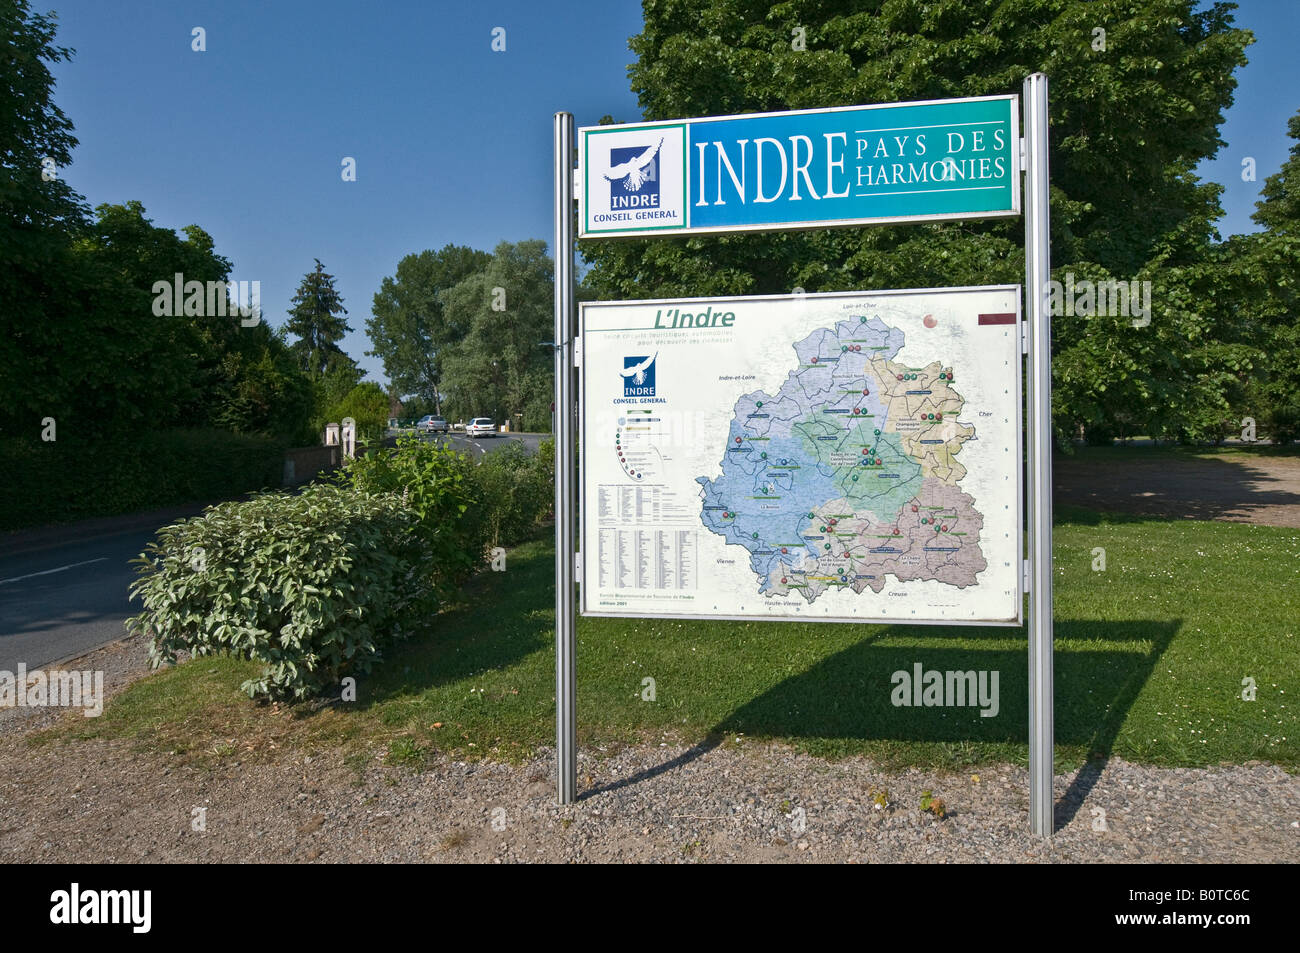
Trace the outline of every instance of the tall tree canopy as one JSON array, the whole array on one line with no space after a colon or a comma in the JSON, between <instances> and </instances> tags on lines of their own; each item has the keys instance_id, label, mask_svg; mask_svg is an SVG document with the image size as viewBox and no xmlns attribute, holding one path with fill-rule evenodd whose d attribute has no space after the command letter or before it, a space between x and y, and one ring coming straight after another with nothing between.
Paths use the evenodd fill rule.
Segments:
<instances>
[{"instance_id":1,"label":"tall tree canopy","mask_svg":"<svg viewBox=\"0 0 1300 953\"><path fill-rule=\"evenodd\" d=\"M1256 418L1262 435L1283 443L1300 439L1300 331L1300 195L1300 112L1289 119L1288 132L1294 143L1280 171L1266 179L1253 217L1266 231L1235 237L1228 243L1227 258L1231 274L1238 279L1240 311L1261 339L1261 368L1240 408L1242 414Z\"/></svg>"},{"instance_id":2,"label":"tall tree canopy","mask_svg":"<svg viewBox=\"0 0 1300 953\"><path fill-rule=\"evenodd\" d=\"M1280 235L1300 235L1300 111L1288 120L1288 135L1294 141L1287 159L1278 173L1267 177L1252 217L1258 223L1271 232Z\"/></svg>"},{"instance_id":3,"label":"tall tree canopy","mask_svg":"<svg viewBox=\"0 0 1300 953\"><path fill-rule=\"evenodd\" d=\"M6 306L23 282L55 261L62 247L61 237L76 229L87 215L83 200L64 182L61 173L72 161L71 153L77 144L71 121L53 101L54 81L49 65L71 59L73 50L55 44L56 22L55 14L32 14L28 0L11 0L0 6L0 260L5 266L0 272Z\"/></svg>"},{"instance_id":4,"label":"tall tree canopy","mask_svg":"<svg viewBox=\"0 0 1300 953\"><path fill-rule=\"evenodd\" d=\"M462 339L468 328L446 319L441 295L469 276L486 268L493 257L487 252L449 244L437 251L428 250L405 256L398 264L395 276L384 278L380 289L374 296L371 316L365 324L373 349L366 354L380 357L395 392L402 396L415 395L432 404L436 413L441 411L441 356L444 349Z\"/></svg>"},{"instance_id":5,"label":"tall tree canopy","mask_svg":"<svg viewBox=\"0 0 1300 953\"><path fill-rule=\"evenodd\" d=\"M638 58L628 72L646 120L1020 92L1025 75L1042 70L1051 80L1050 140L1053 265L1091 278L1165 276L1204 261L1218 215L1220 187L1198 181L1192 169L1222 146L1218 131L1251 35L1233 26L1229 2L1197 11L1197 0L859 0L770 2L766 0L644 0L644 30L630 42ZM593 266L587 280L602 297L632 298L965 285L1023 280L1023 225L1017 219L705 237L583 242L580 251ZM1057 318L1054 348L1083 350L1061 366L1077 377L1056 410L1061 431L1102 426L1127 409L1141 418L1141 426L1186 435L1200 427L1181 408L1206 381L1250 371L1217 343L1235 343L1238 328L1212 328L1219 316L1178 294L1159 294L1151 328ZM1217 345L1184 360L1188 337ZM1176 377L1180 386L1163 388L1150 380L1161 375ZM792 43L797 27L804 31L805 43Z\"/></svg>"},{"instance_id":6,"label":"tall tree canopy","mask_svg":"<svg viewBox=\"0 0 1300 953\"><path fill-rule=\"evenodd\" d=\"M26 0L0 4L0 368L0 428L6 433L35 433L40 419L58 409L50 400L58 384L47 379L58 370L49 366L50 321L73 307L74 291L66 280L71 269L72 239L88 214L82 199L66 185L61 175L77 143L69 120L53 101L54 82L49 65L71 58L72 51L55 43L56 25L53 15L33 14Z\"/></svg>"},{"instance_id":7,"label":"tall tree canopy","mask_svg":"<svg viewBox=\"0 0 1300 953\"><path fill-rule=\"evenodd\" d=\"M308 421L310 390L289 359L287 346L263 324L242 325L229 308L226 317L160 316L152 308L154 283L179 273L199 282L228 280L231 267L204 230L192 224L180 233L151 223L141 202L100 205L93 216L62 177L76 144L70 119L54 104L51 65L71 58L71 50L56 44L55 16L33 14L27 0L0 2L0 368L0 434L22 440L36 439L45 418L55 419L60 437L95 439L147 427L211 427L301 440Z\"/></svg>"},{"instance_id":8,"label":"tall tree canopy","mask_svg":"<svg viewBox=\"0 0 1300 953\"><path fill-rule=\"evenodd\" d=\"M334 276L326 272L320 260L315 258L315 269L305 275L291 302L288 321L284 325L286 331L299 337L291 346L299 358L301 369L314 376L323 375L330 362L331 355L344 354L338 344L351 329L342 316L348 313L334 285Z\"/></svg>"},{"instance_id":9,"label":"tall tree canopy","mask_svg":"<svg viewBox=\"0 0 1300 953\"><path fill-rule=\"evenodd\" d=\"M549 430L554 362L553 350L541 345L553 338L553 264L541 239L499 244L486 267L459 282L442 295L445 322L464 331L458 340L444 350L441 360L448 412L462 417L493 416L498 424L512 414L521 414L526 430Z\"/></svg>"}]
</instances>

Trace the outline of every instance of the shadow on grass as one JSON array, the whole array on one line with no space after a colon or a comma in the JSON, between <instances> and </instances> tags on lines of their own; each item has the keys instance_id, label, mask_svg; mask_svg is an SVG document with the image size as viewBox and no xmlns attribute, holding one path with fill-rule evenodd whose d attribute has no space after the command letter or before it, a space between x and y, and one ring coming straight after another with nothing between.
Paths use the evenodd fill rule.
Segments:
<instances>
[{"instance_id":1,"label":"shadow on grass","mask_svg":"<svg viewBox=\"0 0 1300 953\"><path fill-rule=\"evenodd\" d=\"M715 727L716 731L831 739L1004 742L1024 744L1027 731L1027 651L1023 649L971 649L945 646L946 635L918 641L916 628L897 626L834 655L744 705ZM1059 650L1055 654L1057 743L1077 745L1100 755L1108 752L1130 707L1158 659L1181 626L1179 621L1128 620L1113 622L1057 620L1056 639L1098 642L1104 647L1081 651ZM924 670L998 672L998 705L995 713L984 717L977 706L895 706L891 700L893 672L912 673L919 662ZM909 641L907 646L888 645L893 637ZM866 685L870 690L845 691L845 687Z\"/></svg>"},{"instance_id":2,"label":"shadow on grass","mask_svg":"<svg viewBox=\"0 0 1300 953\"><path fill-rule=\"evenodd\" d=\"M1111 512L1122 512L1158 519L1239 520L1261 507L1290 507L1300 505L1300 497L1295 480L1287 471L1262 464L1262 458L1295 457L1293 448L1278 448L1272 453L1220 451L1211 456L1209 450L1178 450L1170 448L1149 448L1134 450L1097 448L1070 456L1058 455L1053 460L1054 501L1059 505Z\"/></svg>"},{"instance_id":3,"label":"shadow on grass","mask_svg":"<svg viewBox=\"0 0 1300 953\"><path fill-rule=\"evenodd\" d=\"M1056 503L1053 508L1053 522L1055 526L1071 525L1094 526L1106 524L1149 523L1153 521L1153 517L1115 511L1104 512L1077 505Z\"/></svg>"},{"instance_id":4,"label":"shadow on grass","mask_svg":"<svg viewBox=\"0 0 1300 953\"><path fill-rule=\"evenodd\" d=\"M483 572L472 578L461 591L459 604L428 621L419 633L386 649L382 663L365 680L365 691L357 694L365 700L350 704L366 709L400 696L417 694L428 688L460 680L488 670L508 668L535 652L553 645L554 621L554 560L532 551L536 546L536 539L508 557L507 572Z\"/></svg>"},{"instance_id":5,"label":"shadow on grass","mask_svg":"<svg viewBox=\"0 0 1300 953\"><path fill-rule=\"evenodd\" d=\"M843 650L740 707L711 730L718 733L743 732L753 735L804 739L1026 745L1028 735L1027 649L970 649L945 646L951 636L937 635L919 641L914 628L892 627L878 636ZM1058 640L1071 640L1087 648L1057 649L1055 656L1055 737L1057 746L1074 746L1090 762L1080 771L1058 808L1058 823L1068 823L1098 779L1126 717L1158 661L1182 626L1181 621L1127 620L1114 622L1057 620L1054 631ZM913 674L918 663L924 672L984 672L998 673L997 714L982 715L978 698L961 707L950 705L893 705L894 672ZM904 646L890 645L891 637L911 643Z\"/></svg>"},{"instance_id":6,"label":"shadow on grass","mask_svg":"<svg viewBox=\"0 0 1300 953\"><path fill-rule=\"evenodd\" d=\"M999 749L1024 751L1027 738L1027 653L1021 631L989 628L936 629L889 625L738 705L704 729L705 737L687 751L650 768L585 792L582 796L626 787L681 767L717 748L727 734L827 742L842 740L909 744L973 744L986 746L985 756L1001 758ZM427 632L390 650L386 661L367 682L361 707L371 707L490 670L507 668L536 653L551 650L553 635L553 560L549 546L534 542L512 553L507 573L484 573L468 584L463 604L432 621ZM1055 732L1057 744L1088 760L1057 807L1058 823L1068 823L1095 784L1137 698L1183 623L1179 620L1060 620L1056 622ZM912 673L919 662L923 671L998 672L997 714L982 718L979 705L903 707L892 704L894 672Z\"/></svg>"}]
</instances>

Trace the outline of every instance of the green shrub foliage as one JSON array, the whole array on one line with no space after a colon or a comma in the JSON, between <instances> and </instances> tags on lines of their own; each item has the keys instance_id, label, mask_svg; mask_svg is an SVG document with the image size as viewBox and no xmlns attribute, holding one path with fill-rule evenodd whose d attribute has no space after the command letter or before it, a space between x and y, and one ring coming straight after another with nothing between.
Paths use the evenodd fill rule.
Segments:
<instances>
[{"instance_id":1,"label":"green shrub foliage","mask_svg":"<svg viewBox=\"0 0 1300 953\"><path fill-rule=\"evenodd\" d=\"M399 438L396 450L379 450L353 460L340 473L338 479L342 486L370 493L392 493L402 496L417 522L419 532L433 553L434 585L444 593L452 590L483 564L489 539L488 527L483 518L482 507L483 493L475 474L476 467L467 457L449 448L414 437Z\"/></svg>"},{"instance_id":2,"label":"green shrub foliage","mask_svg":"<svg viewBox=\"0 0 1300 953\"><path fill-rule=\"evenodd\" d=\"M540 446L536 454L530 454L521 443L513 443L485 457L476 472L485 504L483 510L488 526L491 546L515 544L527 537L552 510L554 497L554 442L548 441Z\"/></svg>"},{"instance_id":3,"label":"green shrub foliage","mask_svg":"<svg viewBox=\"0 0 1300 953\"><path fill-rule=\"evenodd\" d=\"M197 655L225 653L262 662L262 674L241 686L249 695L300 698L339 691L344 676L368 673L388 642L410 635L473 572L484 567L489 546L506 545L528 537L552 511L555 445L547 441L534 455L514 443L476 462L449 448L415 438L401 438L395 450L380 450L350 462L331 482L309 486L301 495L276 492L207 508L201 516L164 526L137 561L139 575L130 592L143 600L144 612L127 622L131 631L149 634L151 665L174 662L181 651Z\"/></svg>"},{"instance_id":4,"label":"green shrub foliage","mask_svg":"<svg viewBox=\"0 0 1300 953\"><path fill-rule=\"evenodd\" d=\"M207 508L201 516L164 526L136 562L140 574L130 590L143 601L144 612L128 621L128 629L151 636L150 665L174 662L181 650L196 655L223 653L263 662L262 674L241 686L250 696L299 697L338 692L342 677L368 673L387 643L407 636L416 619L437 607L429 583L435 560L415 514L394 494L370 493L328 485L315 485L298 495L277 492Z\"/></svg>"}]
</instances>

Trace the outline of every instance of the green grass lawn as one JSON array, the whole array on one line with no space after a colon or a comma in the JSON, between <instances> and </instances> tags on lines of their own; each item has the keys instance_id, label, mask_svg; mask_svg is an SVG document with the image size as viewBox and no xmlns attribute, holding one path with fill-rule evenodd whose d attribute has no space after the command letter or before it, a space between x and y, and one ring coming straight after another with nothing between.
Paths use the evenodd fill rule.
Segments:
<instances>
[{"instance_id":1,"label":"green grass lawn","mask_svg":"<svg viewBox=\"0 0 1300 953\"><path fill-rule=\"evenodd\" d=\"M1056 735L1060 768L1103 753L1163 765L1200 765L1261 759L1295 769L1300 763L1299 623L1300 531L1224 523L1127 519L1058 506L1056 535ZM1024 629L924 626L584 619L578 624L579 742L586 747L658 740L686 742L722 737L730 744L774 738L829 758L861 753L888 765L938 768L1027 759L1026 636ZM484 573L466 589L463 603L433 620L426 637L402 645L360 688L356 704L259 706L237 691L255 664L206 657L144 678L114 700L100 719L70 718L44 737L134 737L140 745L205 759L274 757L287 749L362 752L384 746L394 762L417 765L435 748L462 757L520 758L554 739L553 548L541 540L511 551L506 573ZM926 669L999 671L1000 712L983 719L976 708L893 707L890 674L920 661ZM1255 702L1242 700L1242 680L1249 675L1258 684ZM1092 570L1094 547L1106 549L1106 571ZM655 679L656 700L641 699L646 677Z\"/></svg>"}]
</instances>

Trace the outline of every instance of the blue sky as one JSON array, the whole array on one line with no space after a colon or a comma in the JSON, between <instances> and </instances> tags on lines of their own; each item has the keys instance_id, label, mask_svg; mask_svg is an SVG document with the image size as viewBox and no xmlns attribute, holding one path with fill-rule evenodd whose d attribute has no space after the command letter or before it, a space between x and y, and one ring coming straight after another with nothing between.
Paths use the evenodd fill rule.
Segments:
<instances>
[{"instance_id":1,"label":"blue sky","mask_svg":"<svg viewBox=\"0 0 1300 953\"><path fill-rule=\"evenodd\" d=\"M367 357L364 327L373 294L404 254L455 243L491 250L498 242L552 237L551 117L557 109L572 111L579 125L593 124L605 113L630 122L640 115L627 84L628 38L641 30L640 4L634 0L466 3L429 0L365 3L310 0L34 0L33 9L59 12L59 43L77 50L73 62L56 66L56 101L74 123L80 144L65 178L93 204L139 199L156 225L175 229L194 222L213 235L218 251L234 263L233 280L259 280L266 318L278 326L299 282L318 257L335 276L354 330L343 346L376 380L385 380L379 359ZM1262 183L1287 157L1286 121L1300 106L1300 75L1292 45L1300 30L1300 4L1289 0L1241 0L1236 20L1257 34L1221 133L1228 145L1200 174L1225 186L1223 234L1255 230L1249 218ZM1257 182L1241 181L1241 159L1256 160ZM342 158L356 158L357 182L342 181ZM206 30L206 52L191 50L193 27ZM505 53L490 49L495 27L505 28Z\"/></svg>"}]
</instances>

